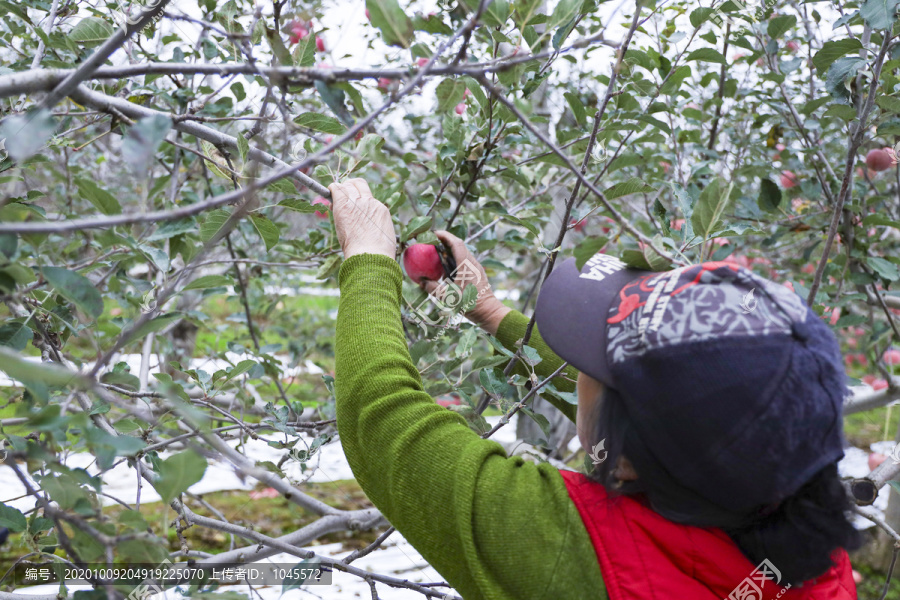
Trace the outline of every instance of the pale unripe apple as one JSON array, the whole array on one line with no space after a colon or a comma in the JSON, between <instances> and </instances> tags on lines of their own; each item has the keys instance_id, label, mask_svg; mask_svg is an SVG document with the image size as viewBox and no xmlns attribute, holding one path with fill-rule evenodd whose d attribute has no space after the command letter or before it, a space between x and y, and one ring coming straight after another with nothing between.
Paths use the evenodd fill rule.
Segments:
<instances>
[{"instance_id":1,"label":"pale unripe apple","mask_svg":"<svg viewBox=\"0 0 900 600\"><path fill-rule=\"evenodd\" d=\"M870 170L878 172L886 170L892 167L893 163L891 155L884 149L871 149L866 156L866 165Z\"/></svg>"},{"instance_id":2,"label":"pale unripe apple","mask_svg":"<svg viewBox=\"0 0 900 600\"><path fill-rule=\"evenodd\" d=\"M437 249L434 245L428 244L413 244L408 247L404 253L403 258L404 268L408 277L415 283L419 284L424 280L429 280L436 281L440 280L444 273L443 266Z\"/></svg>"},{"instance_id":3,"label":"pale unripe apple","mask_svg":"<svg viewBox=\"0 0 900 600\"><path fill-rule=\"evenodd\" d=\"M876 468L887 459L887 456L881 453L876 453L874 452L869 454L868 461L868 466L870 471Z\"/></svg>"}]
</instances>

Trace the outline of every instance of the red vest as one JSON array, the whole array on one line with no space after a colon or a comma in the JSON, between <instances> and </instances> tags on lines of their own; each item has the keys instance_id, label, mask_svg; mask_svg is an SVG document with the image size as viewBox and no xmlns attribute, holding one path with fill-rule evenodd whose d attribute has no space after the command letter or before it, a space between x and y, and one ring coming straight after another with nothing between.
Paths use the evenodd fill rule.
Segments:
<instances>
[{"instance_id":1,"label":"red vest","mask_svg":"<svg viewBox=\"0 0 900 600\"><path fill-rule=\"evenodd\" d=\"M775 565L762 563L758 566L752 564L725 532L716 528L703 528L673 523L631 497L623 496L610 498L602 485L572 471L560 471L565 481L569 496L576 506L595 548L609 600L857 600L857 593L847 552L841 549L835 552L835 565L820 577L799 587L782 587L776 583L782 578Z\"/></svg>"}]
</instances>

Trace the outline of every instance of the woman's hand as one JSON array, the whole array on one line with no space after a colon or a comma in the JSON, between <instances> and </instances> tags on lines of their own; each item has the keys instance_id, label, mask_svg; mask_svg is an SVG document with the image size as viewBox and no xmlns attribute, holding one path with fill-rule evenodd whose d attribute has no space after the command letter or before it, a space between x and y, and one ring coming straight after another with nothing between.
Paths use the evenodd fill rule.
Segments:
<instances>
[{"instance_id":1,"label":"woman's hand","mask_svg":"<svg viewBox=\"0 0 900 600\"><path fill-rule=\"evenodd\" d=\"M374 198L366 181L360 178L354 178L341 183L334 183L329 186L332 197L332 210L338 238L346 260L354 255L363 253L382 254L393 259L396 255L396 237L389 209L381 202Z\"/></svg>"},{"instance_id":2,"label":"woman's hand","mask_svg":"<svg viewBox=\"0 0 900 600\"><path fill-rule=\"evenodd\" d=\"M484 269L460 238L446 231L435 231L436 236L449 247L457 265L454 282L462 292L468 285L475 285L478 291L475 307L466 313L466 317L483 328L490 334L495 335L503 318L512 310L501 303L494 295ZM447 291L448 282L425 281L423 286L426 291L440 299Z\"/></svg>"}]
</instances>

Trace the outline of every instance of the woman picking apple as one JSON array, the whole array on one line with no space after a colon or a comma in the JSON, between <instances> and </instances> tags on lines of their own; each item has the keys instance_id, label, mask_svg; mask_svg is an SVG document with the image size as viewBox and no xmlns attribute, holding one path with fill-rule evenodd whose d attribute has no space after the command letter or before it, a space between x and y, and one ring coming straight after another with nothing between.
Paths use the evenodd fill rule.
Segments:
<instances>
[{"instance_id":1,"label":"woman picking apple","mask_svg":"<svg viewBox=\"0 0 900 600\"><path fill-rule=\"evenodd\" d=\"M631 269L613 257L598 253L578 270L572 258L558 266L545 283L536 306L537 326L529 343L543 359L534 369L546 378L568 360L570 366L552 383L570 393L577 377L578 407L547 397L577 425L579 440L596 465L589 477L507 455L502 446L471 431L460 415L437 405L424 389L405 342L400 313L401 276L391 215L361 178L330 186L337 234L346 258L339 275L341 293L336 336L337 425L347 459L361 487L376 506L466 600L503 599L720 600L724 598L850 600L857 596L846 551L860 546L860 536L844 515L850 506L835 465L843 455L841 408L846 387L839 349L832 332L796 294L731 262L708 262L659 273ZM528 318L497 301L480 266L478 303L465 315L513 350L524 333ZM452 250L457 263L478 264L461 240L445 231L437 234ZM440 284L422 281L430 292Z\"/></svg>"}]
</instances>

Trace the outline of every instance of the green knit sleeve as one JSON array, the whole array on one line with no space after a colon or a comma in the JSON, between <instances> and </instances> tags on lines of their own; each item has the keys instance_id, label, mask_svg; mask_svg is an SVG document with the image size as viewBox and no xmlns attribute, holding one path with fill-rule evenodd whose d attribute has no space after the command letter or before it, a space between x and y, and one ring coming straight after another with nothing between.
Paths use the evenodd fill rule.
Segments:
<instances>
[{"instance_id":1,"label":"green knit sleeve","mask_svg":"<svg viewBox=\"0 0 900 600\"><path fill-rule=\"evenodd\" d=\"M496 337L507 349L514 352L517 350L516 343L524 337L529 319L520 312L513 310L504 317L499 326ZM564 361L544 342L535 324L528 345L537 351L542 360L539 364L535 366L535 371L539 377L544 378L553 373ZM562 373L553 380L554 387L561 392L574 392L578 371L570 364ZM576 417L577 405L566 402L548 394L542 396L571 420L575 423ZM528 374L524 366L521 362L515 367L514 372L524 375Z\"/></svg>"},{"instance_id":2,"label":"green knit sleeve","mask_svg":"<svg viewBox=\"0 0 900 600\"><path fill-rule=\"evenodd\" d=\"M538 600L552 596L571 600L606 598L594 547L558 470L548 463L537 464L507 455L501 444L474 434L459 414L437 405L423 389L420 375L410 359L400 317L401 272L396 262L385 256L360 253L344 262L339 273L341 295L337 320L335 389L337 428L347 460L360 486L385 517L466 600Z\"/></svg>"}]
</instances>

